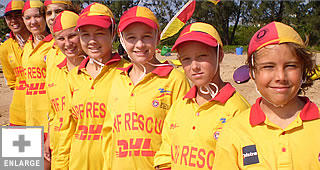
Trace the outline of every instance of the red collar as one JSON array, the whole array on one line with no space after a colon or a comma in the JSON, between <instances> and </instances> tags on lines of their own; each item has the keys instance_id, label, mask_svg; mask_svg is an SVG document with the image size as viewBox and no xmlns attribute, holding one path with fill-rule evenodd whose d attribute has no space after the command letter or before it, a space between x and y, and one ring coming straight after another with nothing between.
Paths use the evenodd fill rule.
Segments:
<instances>
[{"instance_id":1,"label":"red collar","mask_svg":"<svg viewBox=\"0 0 320 170\"><path fill-rule=\"evenodd\" d=\"M15 39L13 38L15 37L13 32L11 30L10 34L10 38L11 38Z\"/></svg>"},{"instance_id":2,"label":"red collar","mask_svg":"<svg viewBox=\"0 0 320 170\"><path fill-rule=\"evenodd\" d=\"M151 73L159 75L160 77L164 77L169 75L169 73L173 70L173 66L169 65L165 65L167 66L159 66L154 69ZM124 72L128 72L133 66L133 64L130 64L129 66L122 68L123 67L117 68L118 69ZM167 61L162 64L170 64Z\"/></svg>"},{"instance_id":3,"label":"red collar","mask_svg":"<svg viewBox=\"0 0 320 170\"><path fill-rule=\"evenodd\" d=\"M50 34L46 36L43 40L45 42L49 42L53 39L52 34Z\"/></svg>"},{"instance_id":4,"label":"red collar","mask_svg":"<svg viewBox=\"0 0 320 170\"><path fill-rule=\"evenodd\" d=\"M119 62L121 59L120 55L117 53L115 53L112 57L105 65L110 65L116 62ZM79 71L84 68L85 68L90 58L89 56L85 58L80 64L78 68L78 72Z\"/></svg>"},{"instance_id":5,"label":"red collar","mask_svg":"<svg viewBox=\"0 0 320 170\"><path fill-rule=\"evenodd\" d=\"M209 101L217 101L223 104L232 96L235 91L235 88L229 83L228 83L221 89L220 90L216 96L212 99ZM197 91L197 87L195 86L193 86L186 95L185 95L183 99L192 99L196 97Z\"/></svg>"},{"instance_id":6,"label":"red collar","mask_svg":"<svg viewBox=\"0 0 320 170\"><path fill-rule=\"evenodd\" d=\"M65 58L61 63L56 66L60 69L66 66L67 64L67 58Z\"/></svg>"},{"instance_id":7,"label":"red collar","mask_svg":"<svg viewBox=\"0 0 320 170\"><path fill-rule=\"evenodd\" d=\"M310 120L319 119L320 117L319 111L317 106L306 97L298 97L301 99L306 103L300 113L300 116L301 120L306 121ZM254 105L252 105L250 112L250 116L249 121L250 119L250 124L253 126L263 123L265 121L266 117L264 113L260 107L260 103L262 99L262 97L259 97Z\"/></svg>"}]
</instances>

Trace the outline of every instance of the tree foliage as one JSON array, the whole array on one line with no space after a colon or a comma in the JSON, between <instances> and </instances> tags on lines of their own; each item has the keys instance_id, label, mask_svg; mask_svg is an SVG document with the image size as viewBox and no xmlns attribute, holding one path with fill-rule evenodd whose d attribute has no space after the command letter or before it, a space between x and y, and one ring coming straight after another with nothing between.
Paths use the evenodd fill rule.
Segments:
<instances>
[{"instance_id":1,"label":"tree foliage","mask_svg":"<svg viewBox=\"0 0 320 170\"><path fill-rule=\"evenodd\" d=\"M223 0L216 5L206 1L197 1L196 8L194 13L191 19L188 23L199 21L211 24L218 30L224 44L229 45L233 44L246 45L249 41L254 32L271 21L277 21L282 22L291 26L298 32L308 45L315 46L315 45L320 46L320 1L309 1L309 2L289 0L290 1L266 1L262 0L252 1L241 1L243 0L223 1ZM73 0L73 3L80 8L86 7L89 4L96 2L102 3L108 6L112 11L115 17L116 22L118 23L121 16L124 11L138 4L148 7L155 13L159 21L162 30L170 20L177 12L189 0L105 0ZM0 19L0 37L10 30L8 30L4 21ZM176 35L165 40L161 43L172 45L178 36Z\"/></svg>"}]
</instances>

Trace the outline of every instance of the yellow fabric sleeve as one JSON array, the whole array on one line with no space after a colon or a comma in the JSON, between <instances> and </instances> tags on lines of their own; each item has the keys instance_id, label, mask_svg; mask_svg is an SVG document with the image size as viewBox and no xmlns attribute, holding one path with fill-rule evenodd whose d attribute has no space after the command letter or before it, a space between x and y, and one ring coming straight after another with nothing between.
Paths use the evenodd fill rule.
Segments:
<instances>
[{"instance_id":1,"label":"yellow fabric sleeve","mask_svg":"<svg viewBox=\"0 0 320 170\"><path fill-rule=\"evenodd\" d=\"M162 142L161 146L159 150L156 154L154 160L154 165L155 167L159 167L159 169L168 168L172 167L171 166L171 142L172 144L170 137L169 132L170 124L168 120L170 115L170 109L169 112L165 120L162 133Z\"/></svg>"},{"instance_id":2,"label":"yellow fabric sleeve","mask_svg":"<svg viewBox=\"0 0 320 170\"><path fill-rule=\"evenodd\" d=\"M237 170L239 169L238 164L238 155L240 151L237 149L241 146L237 146L236 142L237 136L236 138L237 135L233 133L232 132L229 128L225 126L222 130L217 143L216 150L216 156L214 161L213 168L215 170Z\"/></svg>"},{"instance_id":3,"label":"yellow fabric sleeve","mask_svg":"<svg viewBox=\"0 0 320 170\"><path fill-rule=\"evenodd\" d=\"M9 62L8 56L8 52L7 54L8 49L6 48L10 48L9 46L9 42L5 43L3 43L0 48L0 61L2 66L2 70L5 78L6 80L6 82L10 89L14 89L15 87L16 77L12 67L11 66ZM6 41L13 41L10 39Z\"/></svg>"},{"instance_id":4,"label":"yellow fabric sleeve","mask_svg":"<svg viewBox=\"0 0 320 170\"><path fill-rule=\"evenodd\" d=\"M112 140L112 129L113 119L111 116L110 112L107 109L107 113L104 122L102 132L102 145L103 157L104 161L103 170L107 170L110 169L111 161L111 155L109 155L113 153L111 152Z\"/></svg>"}]
</instances>

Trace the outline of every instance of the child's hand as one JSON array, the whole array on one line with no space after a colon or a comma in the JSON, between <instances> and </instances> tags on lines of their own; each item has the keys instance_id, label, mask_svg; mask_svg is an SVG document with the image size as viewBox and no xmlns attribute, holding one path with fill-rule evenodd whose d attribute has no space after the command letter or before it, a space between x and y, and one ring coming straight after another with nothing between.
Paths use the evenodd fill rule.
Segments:
<instances>
[{"instance_id":1,"label":"child's hand","mask_svg":"<svg viewBox=\"0 0 320 170\"><path fill-rule=\"evenodd\" d=\"M50 144L49 135L46 141L45 140L44 149L44 156L47 161L51 162L51 155L50 148Z\"/></svg>"}]
</instances>

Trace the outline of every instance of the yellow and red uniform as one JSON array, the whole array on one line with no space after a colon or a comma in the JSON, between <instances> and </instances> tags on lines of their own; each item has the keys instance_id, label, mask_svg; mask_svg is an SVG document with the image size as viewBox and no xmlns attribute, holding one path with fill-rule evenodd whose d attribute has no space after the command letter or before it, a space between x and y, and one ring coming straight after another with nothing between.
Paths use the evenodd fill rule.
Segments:
<instances>
[{"instance_id":1,"label":"yellow and red uniform","mask_svg":"<svg viewBox=\"0 0 320 170\"><path fill-rule=\"evenodd\" d=\"M33 47L33 42L32 37L28 40L24 48L24 52L22 58L22 64L24 68L26 80L27 87L26 94L26 126L44 126L44 132L47 133L48 129L48 121L49 103L47 94L46 89L46 57L48 52L52 47L54 41L52 38L51 33L41 41L39 43L36 47Z\"/></svg>"},{"instance_id":2,"label":"yellow and red uniform","mask_svg":"<svg viewBox=\"0 0 320 170\"><path fill-rule=\"evenodd\" d=\"M105 64L100 73L95 79L90 76L86 69L90 56L83 60L81 64L70 72L68 80L72 95L71 110L74 121L70 126L73 126L67 130L61 132L65 135L60 138L67 138L65 136L73 135L71 141L72 139L70 154L66 151L60 151L65 153L64 160L64 164L68 165L68 153L69 155L69 169L102 169L103 163L102 146L101 142L103 138L101 134L103 123L105 119L111 119L107 113L106 103L108 96L108 92L111 88L111 81L118 70L115 68L119 67L123 67L127 62L121 58L118 54L114 54L112 58Z\"/></svg>"},{"instance_id":3,"label":"yellow and red uniform","mask_svg":"<svg viewBox=\"0 0 320 170\"><path fill-rule=\"evenodd\" d=\"M160 169L165 168L169 168L171 163L171 169L212 169L215 153L216 143L220 132L225 123L242 111L250 107L247 101L243 97L242 95L235 91L235 90L228 82L218 93L214 98L199 107L196 101L197 87L195 86L190 90L184 98L176 102L171 108L165 121L162 136L162 144L160 149L155 156L155 166L159 166Z\"/></svg>"},{"instance_id":4,"label":"yellow and red uniform","mask_svg":"<svg viewBox=\"0 0 320 170\"><path fill-rule=\"evenodd\" d=\"M69 72L67 66L67 60L63 53L58 49L56 54L56 50L52 49L56 55L48 55L48 61L50 57L52 66L47 68L47 75L46 79L47 89L47 93L51 104L49 106L49 123L50 131L49 129L50 137L50 149L52 150L51 155L51 168L56 169L56 159L58 156L58 147L64 147L68 146L66 143L59 144L60 136L60 130L67 129L70 121L73 121L71 115L69 114L71 97L71 93L67 85L67 77ZM61 63L61 59L64 55L64 59Z\"/></svg>"},{"instance_id":5,"label":"yellow and red uniform","mask_svg":"<svg viewBox=\"0 0 320 170\"><path fill-rule=\"evenodd\" d=\"M286 170L299 169L320 169L320 135L319 131L320 127L320 114L317 106L306 97L300 97L305 103L304 107L294 121L293 121L284 129L273 123L266 117L260 106L261 98L258 98L255 104L249 109L245 111L237 117L228 122L221 132L221 135L217 144L216 161L215 159L214 169L218 170L249 169L282 169Z\"/></svg>"},{"instance_id":6,"label":"yellow and red uniform","mask_svg":"<svg viewBox=\"0 0 320 170\"><path fill-rule=\"evenodd\" d=\"M47 70L51 69L53 66L57 66L59 64L64 61L66 56L62 53L60 49L54 44L50 50L48 51L46 60Z\"/></svg>"},{"instance_id":7,"label":"yellow and red uniform","mask_svg":"<svg viewBox=\"0 0 320 170\"><path fill-rule=\"evenodd\" d=\"M25 98L26 85L25 82L25 77L22 65L22 57L23 49L21 49L17 41L13 39L11 32L11 37L2 44L0 48L0 59L2 66L3 73L6 79L8 85L10 89L14 89L12 101L10 107L10 124L17 125L25 126L26 124Z\"/></svg>"},{"instance_id":8,"label":"yellow and red uniform","mask_svg":"<svg viewBox=\"0 0 320 170\"><path fill-rule=\"evenodd\" d=\"M145 76L137 85L133 85L133 83L128 75L129 70L134 66L132 64L125 68L119 68L122 72L113 78L112 86L107 104L108 104L108 110L114 120L113 123L113 130L112 135L108 136L112 139L104 138L103 146L110 146L110 151L104 153L106 158L110 157L110 163L105 164L104 169L153 169L154 154L159 150L161 143L161 134L164 121L170 107L178 98L183 97L190 88L187 80L184 74L170 66L159 66ZM104 137L109 135L104 133ZM109 128L105 126L104 128Z\"/></svg>"}]
</instances>

